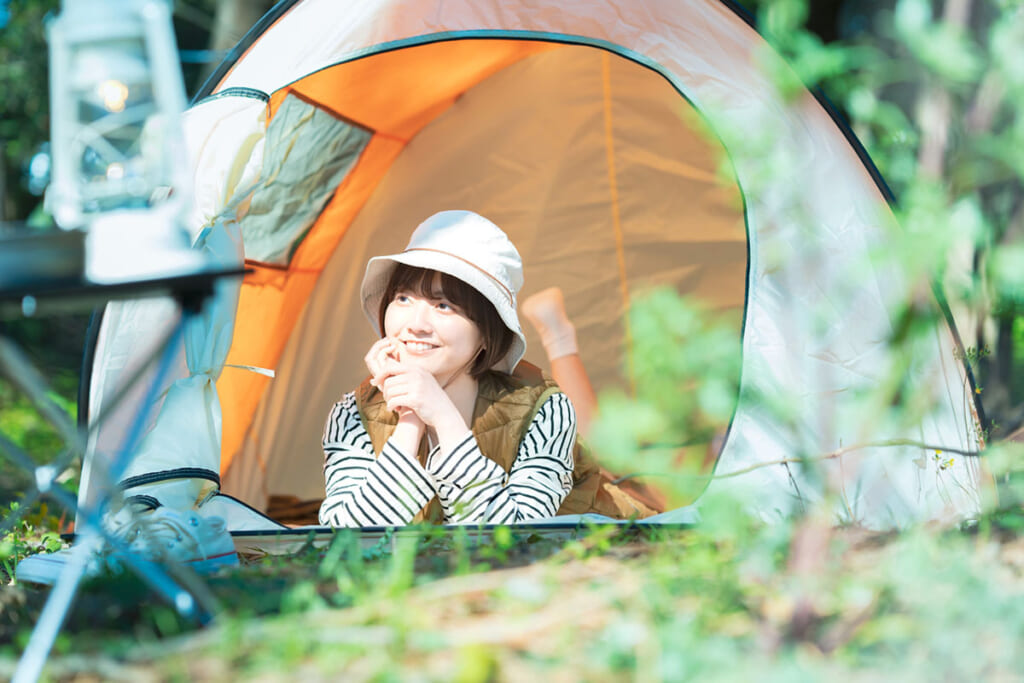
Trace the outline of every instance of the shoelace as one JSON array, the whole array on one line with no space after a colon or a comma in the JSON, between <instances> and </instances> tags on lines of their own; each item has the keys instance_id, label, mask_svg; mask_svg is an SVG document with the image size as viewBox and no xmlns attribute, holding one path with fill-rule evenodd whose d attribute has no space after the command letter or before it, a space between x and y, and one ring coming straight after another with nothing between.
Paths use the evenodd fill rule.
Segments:
<instances>
[{"instance_id":1,"label":"shoelace","mask_svg":"<svg viewBox=\"0 0 1024 683\"><path fill-rule=\"evenodd\" d=\"M182 514L158 509L152 512L130 515L122 521L120 514L111 518L108 533L131 551L155 561L166 559L170 555L175 555L174 551L180 545L185 544L187 550L202 555L203 560L207 556L199 537L203 521L199 516L193 513Z\"/></svg>"}]
</instances>

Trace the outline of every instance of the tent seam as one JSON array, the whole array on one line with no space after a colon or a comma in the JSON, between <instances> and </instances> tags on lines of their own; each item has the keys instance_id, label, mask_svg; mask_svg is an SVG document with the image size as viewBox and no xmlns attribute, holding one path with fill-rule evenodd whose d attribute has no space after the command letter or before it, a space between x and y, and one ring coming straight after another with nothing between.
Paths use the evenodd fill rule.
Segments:
<instances>
[{"instance_id":1,"label":"tent seam","mask_svg":"<svg viewBox=\"0 0 1024 683\"><path fill-rule=\"evenodd\" d=\"M623 309L622 316L623 320L624 342L626 350L627 369L631 394L636 395L635 376L631 351L633 347L632 333L629 318L630 298L625 261L619 197L618 192L614 145L610 75L610 56L608 52L601 52L604 128L612 219L612 224Z\"/></svg>"}]
</instances>

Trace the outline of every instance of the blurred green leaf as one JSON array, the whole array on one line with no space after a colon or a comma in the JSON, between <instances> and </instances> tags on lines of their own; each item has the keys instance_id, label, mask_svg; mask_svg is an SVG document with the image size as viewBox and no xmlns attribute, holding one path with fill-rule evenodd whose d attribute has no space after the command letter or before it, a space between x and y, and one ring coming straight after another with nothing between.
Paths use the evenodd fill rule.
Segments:
<instances>
[{"instance_id":1,"label":"blurred green leaf","mask_svg":"<svg viewBox=\"0 0 1024 683\"><path fill-rule=\"evenodd\" d=\"M1003 83L1008 89L1018 92L1024 91L1024 23L1019 6L1011 10L1006 10L998 15L989 34L989 46L992 64L1002 77Z\"/></svg>"},{"instance_id":2,"label":"blurred green leaf","mask_svg":"<svg viewBox=\"0 0 1024 683\"><path fill-rule=\"evenodd\" d=\"M991 278L995 289L1000 296L1019 304L1024 302L1024 244L1004 245L992 255Z\"/></svg>"},{"instance_id":3,"label":"blurred green leaf","mask_svg":"<svg viewBox=\"0 0 1024 683\"><path fill-rule=\"evenodd\" d=\"M978 48L961 28L933 19L931 3L926 0L899 0L894 15L897 32L921 63L934 73L954 83L968 83L978 78L983 64Z\"/></svg>"}]
</instances>

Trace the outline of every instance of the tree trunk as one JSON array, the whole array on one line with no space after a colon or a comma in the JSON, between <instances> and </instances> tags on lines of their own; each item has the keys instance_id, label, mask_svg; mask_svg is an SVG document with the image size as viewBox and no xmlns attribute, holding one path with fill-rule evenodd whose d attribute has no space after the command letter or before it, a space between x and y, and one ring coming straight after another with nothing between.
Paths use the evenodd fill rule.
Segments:
<instances>
[{"instance_id":1,"label":"tree trunk","mask_svg":"<svg viewBox=\"0 0 1024 683\"><path fill-rule=\"evenodd\" d=\"M7 219L7 197L6 174L6 155L5 142L0 139L0 224L4 223Z\"/></svg>"},{"instance_id":2,"label":"tree trunk","mask_svg":"<svg viewBox=\"0 0 1024 683\"><path fill-rule=\"evenodd\" d=\"M273 6L273 2L269 0L220 0L217 4L213 27L211 32L209 49L217 51L230 50L241 40L252 26ZM205 82L218 64L209 64L204 67L199 82Z\"/></svg>"}]
</instances>

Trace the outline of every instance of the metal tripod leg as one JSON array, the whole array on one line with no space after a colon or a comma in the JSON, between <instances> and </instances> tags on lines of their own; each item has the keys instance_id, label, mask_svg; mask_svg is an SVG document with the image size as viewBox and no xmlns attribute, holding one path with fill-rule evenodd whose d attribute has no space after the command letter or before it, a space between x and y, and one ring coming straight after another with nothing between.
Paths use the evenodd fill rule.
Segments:
<instances>
[{"instance_id":1,"label":"metal tripod leg","mask_svg":"<svg viewBox=\"0 0 1024 683\"><path fill-rule=\"evenodd\" d=\"M17 683L29 683L38 679L53 644L76 594L90 557L102 547L104 542L117 541L108 537L102 526L100 510L88 505L80 510L86 524L73 546L69 560L54 585L19 663L13 680ZM214 608L212 596L200 582L190 579L189 570L173 571L176 576L172 578L167 569L145 561L127 552L118 557L128 568L175 607L182 616L208 621ZM127 436L104 481L112 493L116 493L116 482L129 463L141 438L147 409L155 400L173 362L190 315L184 310L181 320L158 352L161 356L159 366ZM72 511L77 507L70 495L59 489L51 489L46 481L40 493L52 496ZM68 424L56 415L61 431L66 431ZM75 429L73 444L82 444L81 436ZM4 348L6 361L11 362L11 348ZM26 384L31 386L34 378L28 372ZM32 387L35 399L39 399L37 387ZM191 592L181 587L190 584Z\"/></svg>"}]
</instances>

